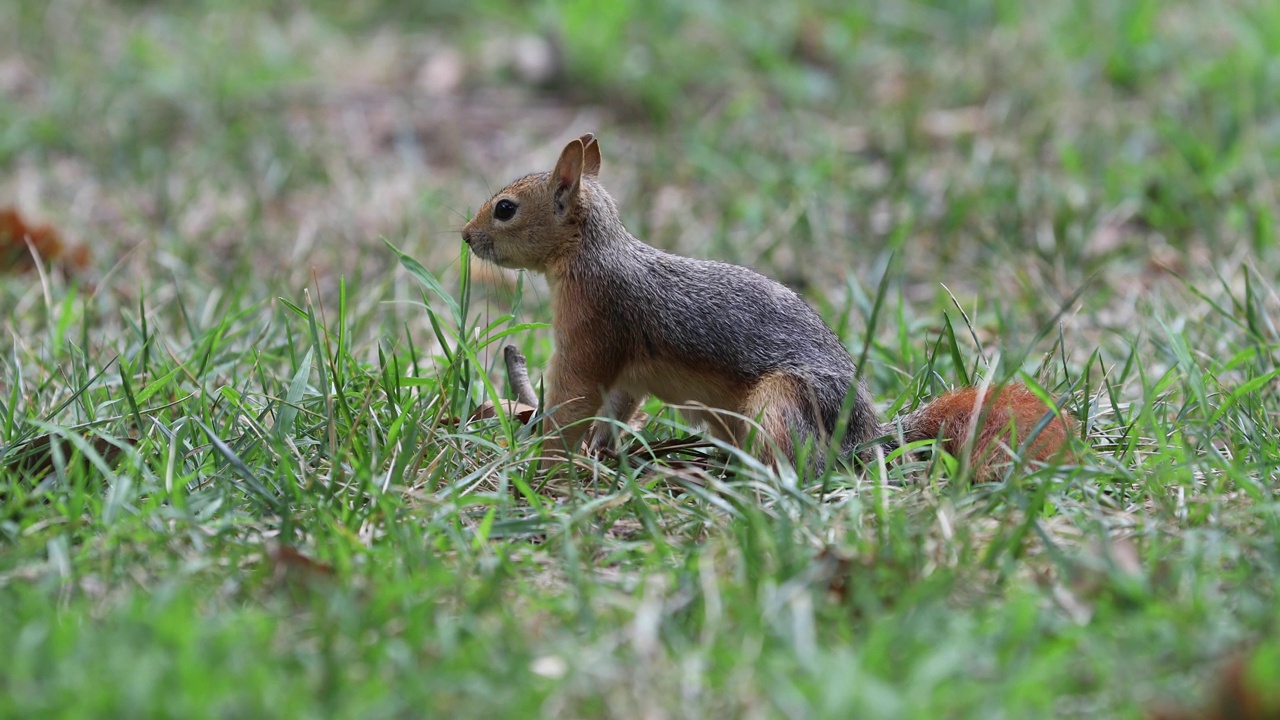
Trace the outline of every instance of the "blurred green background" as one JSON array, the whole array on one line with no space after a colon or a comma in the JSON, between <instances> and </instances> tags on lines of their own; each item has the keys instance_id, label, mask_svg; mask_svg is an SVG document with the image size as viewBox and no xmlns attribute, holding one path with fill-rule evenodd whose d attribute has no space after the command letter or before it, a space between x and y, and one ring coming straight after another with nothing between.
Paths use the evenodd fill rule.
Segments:
<instances>
[{"instance_id":1,"label":"blurred green background","mask_svg":"<svg viewBox=\"0 0 1280 720\"><path fill-rule=\"evenodd\" d=\"M794 280L840 284L845 274L872 267L883 248L909 245L912 277L976 288L974 263L1006 265L1001 289L1054 302L1094 273L1133 276L1151 259L1179 271L1187 260L1243 248L1266 255L1273 241L1279 10L1274 3L1046 2L871 3L573 2L541 3L108 3L71 1L7 3L0 21L3 54L0 161L9 170L7 191L98 244L107 259L141 247L139 262L163 249L193 261L190 232L171 245L154 234L186 223L219 225L217 266L255 257L286 270L319 262L362 267L371 236L409 236L410 249L451 244L448 232L498 184L545 163L562 140L593 129L605 142L607 184L616 190L633 232L661 246L758 265ZM320 219L316 244L280 258L309 218ZM22 173L53 165L63 170L33 190L13 187ZM81 176L94 183L94 203L72 201Z\"/></svg>"}]
</instances>

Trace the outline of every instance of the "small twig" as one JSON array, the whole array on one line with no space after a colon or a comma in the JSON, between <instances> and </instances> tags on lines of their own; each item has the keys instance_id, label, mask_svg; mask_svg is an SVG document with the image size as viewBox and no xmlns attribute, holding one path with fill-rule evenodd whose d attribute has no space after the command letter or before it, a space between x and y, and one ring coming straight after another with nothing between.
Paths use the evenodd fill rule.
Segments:
<instances>
[{"instance_id":1,"label":"small twig","mask_svg":"<svg viewBox=\"0 0 1280 720\"><path fill-rule=\"evenodd\" d=\"M508 382L515 391L519 402L536 408L539 403L529 378L526 359L520 351L513 345L506 345L503 350L506 367Z\"/></svg>"}]
</instances>

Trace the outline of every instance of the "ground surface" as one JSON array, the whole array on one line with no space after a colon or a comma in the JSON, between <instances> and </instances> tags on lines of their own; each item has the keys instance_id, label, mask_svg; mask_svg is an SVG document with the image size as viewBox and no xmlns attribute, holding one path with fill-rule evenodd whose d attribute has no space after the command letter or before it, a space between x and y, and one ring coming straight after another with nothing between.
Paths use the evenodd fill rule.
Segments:
<instances>
[{"instance_id":1,"label":"ground surface","mask_svg":"<svg viewBox=\"0 0 1280 720\"><path fill-rule=\"evenodd\" d=\"M1280 666L1277 639L1280 305L1275 221L1280 210L1280 4L1264 2L687 2L421 4L24 1L0 3L0 201L90 249L89 267L0 276L0 639L0 715L83 717L1136 717L1161 704L1196 707L1230 657L1257 644L1246 675L1273 679ZM976 378L1027 377L1058 397L1079 421L1079 463L974 487L943 458L890 465L884 479L838 470L819 478L744 468L728 474L587 469L576 482L531 470L536 442L510 423L454 423L503 387L500 346L515 341L538 373L549 352L545 285L465 262L456 230L469 212L512 176L549 167L564 141L588 130L602 138L605 181L633 232L663 248L752 265L798 288L841 333L887 412ZM653 438L675 434L664 412L646 430ZM415 277L383 238L426 266Z\"/></svg>"}]
</instances>

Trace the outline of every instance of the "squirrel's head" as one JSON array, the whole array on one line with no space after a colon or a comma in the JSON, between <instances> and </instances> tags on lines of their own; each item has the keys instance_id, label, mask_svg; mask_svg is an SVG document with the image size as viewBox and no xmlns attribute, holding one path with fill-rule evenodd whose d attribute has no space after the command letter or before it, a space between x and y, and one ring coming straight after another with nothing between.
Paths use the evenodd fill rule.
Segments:
<instances>
[{"instance_id":1,"label":"squirrel's head","mask_svg":"<svg viewBox=\"0 0 1280 720\"><path fill-rule=\"evenodd\" d=\"M584 178L596 178L601 162L599 144L591 133L567 143L552 172L527 175L508 185L486 202L463 228L463 239L478 257L505 267L546 272L549 263L573 253L581 241L581 227L590 205L590 190L584 191Z\"/></svg>"}]
</instances>

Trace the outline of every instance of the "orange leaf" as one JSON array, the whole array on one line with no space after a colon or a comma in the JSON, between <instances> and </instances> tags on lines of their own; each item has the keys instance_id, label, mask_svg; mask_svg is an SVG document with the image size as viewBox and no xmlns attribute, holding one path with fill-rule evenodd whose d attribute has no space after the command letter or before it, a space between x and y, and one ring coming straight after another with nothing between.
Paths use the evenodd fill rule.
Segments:
<instances>
[{"instance_id":1,"label":"orange leaf","mask_svg":"<svg viewBox=\"0 0 1280 720\"><path fill-rule=\"evenodd\" d=\"M31 247L45 262L56 262L66 271L81 271L88 266L88 249L82 246L67 247L58 233L48 225L35 225L27 222L15 208L0 209L0 272L25 272L34 269Z\"/></svg>"}]
</instances>

